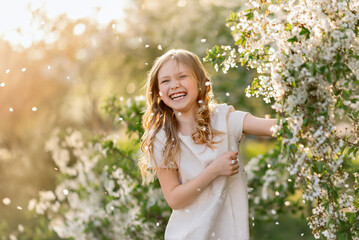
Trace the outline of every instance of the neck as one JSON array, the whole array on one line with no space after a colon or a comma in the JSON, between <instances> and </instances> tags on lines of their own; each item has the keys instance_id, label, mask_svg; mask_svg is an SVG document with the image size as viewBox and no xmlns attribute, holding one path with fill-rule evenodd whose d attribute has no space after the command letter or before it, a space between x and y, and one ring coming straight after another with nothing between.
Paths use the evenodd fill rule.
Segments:
<instances>
[{"instance_id":1,"label":"neck","mask_svg":"<svg viewBox=\"0 0 359 240\"><path fill-rule=\"evenodd\" d=\"M181 134L190 136L192 133L195 126L195 117L197 113L197 108L196 108L191 111L183 112L178 111L174 111L178 122L179 124L179 130Z\"/></svg>"}]
</instances>

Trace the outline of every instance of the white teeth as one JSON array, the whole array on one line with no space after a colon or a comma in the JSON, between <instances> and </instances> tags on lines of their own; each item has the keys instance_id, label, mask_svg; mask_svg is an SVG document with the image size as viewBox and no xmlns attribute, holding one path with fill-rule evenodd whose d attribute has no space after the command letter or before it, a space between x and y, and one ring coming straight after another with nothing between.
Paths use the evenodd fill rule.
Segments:
<instances>
[{"instance_id":1,"label":"white teeth","mask_svg":"<svg viewBox=\"0 0 359 240\"><path fill-rule=\"evenodd\" d=\"M179 94L173 94L175 95L171 96L172 100L173 100L185 97L187 95L182 93L181 93Z\"/></svg>"}]
</instances>

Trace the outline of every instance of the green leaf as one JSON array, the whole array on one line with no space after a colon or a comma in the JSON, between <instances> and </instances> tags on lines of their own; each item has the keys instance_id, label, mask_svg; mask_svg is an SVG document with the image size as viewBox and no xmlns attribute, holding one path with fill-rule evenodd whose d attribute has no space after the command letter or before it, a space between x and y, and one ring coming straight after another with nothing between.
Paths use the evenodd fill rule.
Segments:
<instances>
[{"instance_id":1,"label":"green leaf","mask_svg":"<svg viewBox=\"0 0 359 240\"><path fill-rule=\"evenodd\" d=\"M252 20L253 18L253 9L246 9L248 10L244 10L248 13L244 15L247 17L247 20Z\"/></svg>"},{"instance_id":2,"label":"green leaf","mask_svg":"<svg viewBox=\"0 0 359 240\"><path fill-rule=\"evenodd\" d=\"M323 171L323 162L319 161L314 161L313 163L318 173L322 173Z\"/></svg>"},{"instance_id":3,"label":"green leaf","mask_svg":"<svg viewBox=\"0 0 359 240\"><path fill-rule=\"evenodd\" d=\"M299 34L301 35L305 35L307 40L308 38L309 40L310 34L310 32L307 28L303 27L302 28L302 29Z\"/></svg>"},{"instance_id":4,"label":"green leaf","mask_svg":"<svg viewBox=\"0 0 359 240\"><path fill-rule=\"evenodd\" d=\"M295 36L291 38L286 41L293 43L298 41L297 36Z\"/></svg>"},{"instance_id":5,"label":"green leaf","mask_svg":"<svg viewBox=\"0 0 359 240\"><path fill-rule=\"evenodd\" d=\"M352 223L353 223L353 222L355 218L355 214L353 213L347 212L346 215L348 219L349 222Z\"/></svg>"},{"instance_id":6,"label":"green leaf","mask_svg":"<svg viewBox=\"0 0 359 240\"><path fill-rule=\"evenodd\" d=\"M246 40L245 38L240 38L234 43L237 45L242 45L244 47L245 46Z\"/></svg>"},{"instance_id":7,"label":"green leaf","mask_svg":"<svg viewBox=\"0 0 359 240\"><path fill-rule=\"evenodd\" d=\"M337 236L338 238L336 239L341 240L347 240L348 238L348 234L345 232L339 232Z\"/></svg>"},{"instance_id":8,"label":"green leaf","mask_svg":"<svg viewBox=\"0 0 359 240\"><path fill-rule=\"evenodd\" d=\"M292 25L288 23L287 22L285 29L285 31L291 31L292 29Z\"/></svg>"}]
</instances>

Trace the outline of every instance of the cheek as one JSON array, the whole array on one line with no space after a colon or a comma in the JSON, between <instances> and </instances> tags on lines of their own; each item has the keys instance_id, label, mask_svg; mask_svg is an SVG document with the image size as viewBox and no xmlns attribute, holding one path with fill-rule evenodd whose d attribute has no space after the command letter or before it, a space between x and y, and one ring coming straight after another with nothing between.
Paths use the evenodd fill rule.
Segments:
<instances>
[{"instance_id":1,"label":"cheek","mask_svg":"<svg viewBox=\"0 0 359 240\"><path fill-rule=\"evenodd\" d=\"M161 86L160 88L159 86L159 95L162 100L163 96L166 96L166 87L165 86Z\"/></svg>"}]
</instances>

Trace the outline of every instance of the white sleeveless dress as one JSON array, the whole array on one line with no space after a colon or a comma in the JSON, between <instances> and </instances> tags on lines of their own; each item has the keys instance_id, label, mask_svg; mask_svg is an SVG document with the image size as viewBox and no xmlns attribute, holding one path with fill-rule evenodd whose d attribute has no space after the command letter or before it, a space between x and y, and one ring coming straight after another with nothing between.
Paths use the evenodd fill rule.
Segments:
<instances>
[{"instance_id":1,"label":"white sleeveless dress","mask_svg":"<svg viewBox=\"0 0 359 240\"><path fill-rule=\"evenodd\" d=\"M191 205L179 210L173 210L166 228L165 235L165 240L207 240L211 239L230 240L249 240L247 181L242 163L239 156L240 166L240 170L238 174L229 177L223 176L219 177L210 184ZM216 144L216 149L213 150L202 145L196 144L192 141L191 136L186 136L179 134L181 141L181 156L179 174L179 179L182 184L189 181L199 175L214 159L228 151L238 151L240 141L245 137L243 130L243 121L247 112L235 111L233 107L225 104L214 105L214 109L211 115L211 123L214 128L225 133L225 134L215 137L215 141L223 139L220 143ZM159 167L162 161L162 148L165 141L165 134L163 129L157 135L154 144L154 157ZM150 159L148 167L154 167L155 163Z\"/></svg>"}]
</instances>

